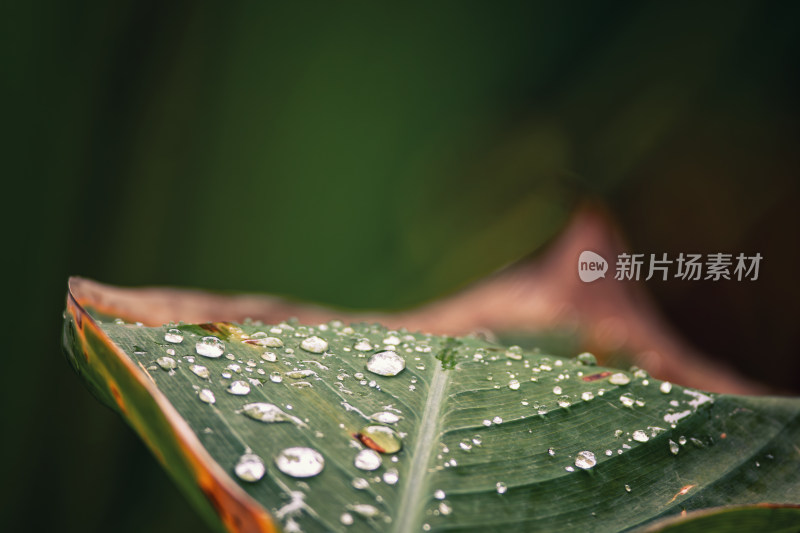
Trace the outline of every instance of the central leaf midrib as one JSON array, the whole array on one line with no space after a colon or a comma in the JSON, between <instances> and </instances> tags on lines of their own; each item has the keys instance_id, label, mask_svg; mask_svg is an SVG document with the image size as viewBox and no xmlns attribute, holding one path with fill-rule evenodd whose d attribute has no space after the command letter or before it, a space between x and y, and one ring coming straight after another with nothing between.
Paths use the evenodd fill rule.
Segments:
<instances>
[{"instance_id":1,"label":"central leaf midrib","mask_svg":"<svg viewBox=\"0 0 800 533\"><path fill-rule=\"evenodd\" d=\"M394 533L408 533L420 530L417 521L422 500L426 499L427 493L425 483L431 455L436 446L440 424L440 415L446 390L449 382L446 370L436 363L434 372L422 417L418 426L419 433L411 455L412 462L408 471L408 478L402 492L394 529Z\"/></svg>"}]
</instances>

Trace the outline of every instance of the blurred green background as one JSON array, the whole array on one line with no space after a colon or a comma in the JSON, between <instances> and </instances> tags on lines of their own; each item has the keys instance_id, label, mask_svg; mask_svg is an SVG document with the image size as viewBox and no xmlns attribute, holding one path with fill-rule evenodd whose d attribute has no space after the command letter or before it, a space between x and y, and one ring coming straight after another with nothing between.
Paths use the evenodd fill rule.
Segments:
<instances>
[{"instance_id":1,"label":"blurred green background","mask_svg":"<svg viewBox=\"0 0 800 533\"><path fill-rule=\"evenodd\" d=\"M6 259L13 269L5 284L7 319L3 406L2 517L3 531L204 531L204 527L132 432L83 388L59 351L60 326L67 276L77 274L118 285L160 284L276 293L351 308L401 308L442 296L547 245L580 201L602 202L615 214L635 252L760 252L764 258L757 283L648 282L646 286L670 321L696 345L781 391L800 391L798 214L800 111L799 2L641 3L442 3L425 7L362 4L218 5L120 1L104 3L3 3L2 40Z\"/></svg>"}]
</instances>

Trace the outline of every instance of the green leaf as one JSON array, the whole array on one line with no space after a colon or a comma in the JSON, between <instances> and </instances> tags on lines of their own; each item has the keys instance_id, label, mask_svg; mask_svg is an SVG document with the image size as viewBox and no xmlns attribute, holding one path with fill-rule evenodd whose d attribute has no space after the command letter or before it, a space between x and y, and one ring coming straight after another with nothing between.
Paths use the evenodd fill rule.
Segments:
<instances>
[{"instance_id":1,"label":"green leaf","mask_svg":"<svg viewBox=\"0 0 800 533\"><path fill-rule=\"evenodd\" d=\"M310 326L288 321L270 325L252 321L150 326L131 324L125 306L87 292L68 296L64 343L71 362L100 399L118 410L140 435L209 522L232 531L271 531L276 526L288 531L529 531L533 530L620 531L693 510L726 505L800 503L797 474L800 463L800 403L797 399L719 395L662 383L640 370L618 371L594 365L591 357L567 358L497 345L475 337L443 337L362 323L350 325L335 321ZM295 468L282 466L281 452L296 447L311 448L325 460L322 469L289 461ZM263 462L265 473L259 481L244 481L236 471L237 463L256 454ZM366 455L366 470L356 466L358 452L372 448L385 453ZM204 347L202 339L211 337L225 344L218 357L213 344ZM376 354L385 352L383 365L369 363ZM116 311L130 322L111 321ZM404 368L398 368L393 352L403 358ZM388 427L373 435L367 426ZM250 389L244 396L230 393L238 389Z\"/></svg>"}]
</instances>

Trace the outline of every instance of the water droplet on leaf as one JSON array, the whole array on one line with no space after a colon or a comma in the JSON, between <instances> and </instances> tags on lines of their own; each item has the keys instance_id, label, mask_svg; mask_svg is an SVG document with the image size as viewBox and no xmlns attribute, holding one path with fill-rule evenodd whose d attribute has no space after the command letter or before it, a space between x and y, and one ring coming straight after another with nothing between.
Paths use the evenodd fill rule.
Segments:
<instances>
[{"instance_id":1,"label":"water droplet on leaf","mask_svg":"<svg viewBox=\"0 0 800 533\"><path fill-rule=\"evenodd\" d=\"M381 456L375 450L367 448L359 451L354 460L354 465L361 470L369 471L373 471L377 469L381 466L382 460Z\"/></svg>"},{"instance_id":2,"label":"water droplet on leaf","mask_svg":"<svg viewBox=\"0 0 800 533\"><path fill-rule=\"evenodd\" d=\"M236 475L244 481L251 482L259 481L264 476L266 469L262 459L257 455L250 453L246 453L241 456L234 469Z\"/></svg>"},{"instance_id":3,"label":"water droplet on leaf","mask_svg":"<svg viewBox=\"0 0 800 533\"><path fill-rule=\"evenodd\" d=\"M361 429L357 437L363 444L369 448L382 453L390 454L395 453L402 448L402 441L399 435L392 429L386 426L370 425Z\"/></svg>"},{"instance_id":4,"label":"water droplet on leaf","mask_svg":"<svg viewBox=\"0 0 800 533\"><path fill-rule=\"evenodd\" d=\"M405 360L395 352L391 351L383 351L372 355L367 362L366 367L370 372L383 376L394 376L400 373L405 367Z\"/></svg>"},{"instance_id":5,"label":"water droplet on leaf","mask_svg":"<svg viewBox=\"0 0 800 533\"><path fill-rule=\"evenodd\" d=\"M233 381L230 385L227 390L230 394L237 395L245 395L249 394L250 390L250 386L248 382L242 381Z\"/></svg>"},{"instance_id":6,"label":"water droplet on leaf","mask_svg":"<svg viewBox=\"0 0 800 533\"><path fill-rule=\"evenodd\" d=\"M306 351L313 353L322 353L328 349L328 342L321 338L317 336L313 336L304 339L301 343L301 348Z\"/></svg>"},{"instance_id":7,"label":"water droplet on leaf","mask_svg":"<svg viewBox=\"0 0 800 533\"><path fill-rule=\"evenodd\" d=\"M169 343L178 344L183 341L184 337L181 331L177 329L168 329L164 336L164 340Z\"/></svg>"},{"instance_id":8,"label":"water droplet on leaf","mask_svg":"<svg viewBox=\"0 0 800 533\"><path fill-rule=\"evenodd\" d=\"M584 469L590 469L596 465L596 459L594 453L590 451L581 451L576 455L575 462L575 466Z\"/></svg>"},{"instance_id":9,"label":"water droplet on leaf","mask_svg":"<svg viewBox=\"0 0 800 533\"><path fill-rule=\"evenodd\" d=\"M216 337L210 336L201 338L202 339L196 343L195 350L199 355L210 358L218 358L224 353L224 343Z\"/></svg>"},{"instance_id":10,"label":"water droplet on leaf","mask_svg":"<svg viewBox=\"0 0 800 533\"><path fill-rule=\"evenodd\" d=\"M316 476L323 470L325 462L323 456L314 449L306 447L292 447L283 450L275 459L275 463L279 470L285 474L297 478L304 478Z\"/></svg>"}]
</instances>

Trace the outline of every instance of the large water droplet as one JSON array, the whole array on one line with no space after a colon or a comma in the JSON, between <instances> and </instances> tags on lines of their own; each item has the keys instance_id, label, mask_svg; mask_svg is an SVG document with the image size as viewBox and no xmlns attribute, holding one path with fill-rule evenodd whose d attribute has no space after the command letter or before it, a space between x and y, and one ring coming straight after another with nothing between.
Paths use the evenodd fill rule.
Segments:
<instances>
[{"instance_id":1,"label":"large water droplet","mask_svg":"<svg viewBox=\"0 0 800 533\"><path fill-rule=\"evenodd\" d=\"M225 348L223 342L215 336L208 336L200 339L196 344L195 349L198 354L205 357L214 358L220 357L223 353Z\"/></svg>"},{"instance_id":2,"label":"large water droplet","mask_svg":"<svg viewBox=\"0 0 800 533\"><path fill-rule=\"evenodd\" d=\"M354 465L361 470L369 471L373 471L379 468L382 462L381 456L375 451L371 449L363 449L359 451L354 460Z\"/></svg>"},{"instance_id":3,"label":"large water droplet","mask_svg":"<svg viewBox=\"0 0 800 533\"><path fill-rule=\"evenodd\" d=\"M183 341L184 337L181 331L177 329L168 329L164 336L164 340L169 343L178 344Z\"/></svg>"},{"instance_id":4,"label":"large water droplet","mask_svg":"<svg viewBox=\"0 0 800 533\"><path fill-rule=\"evenodd\" d=\"M361 429L357 437L365 446L381 453L391 454L399 451L402 447L402 441L399 435L392 429L386 426L370 425Z\"/></svg>"},{"instance_id":5,"label":"large water droplet","mask_svg":"<svg viewBox=\"0 0 800 533\"><path fill-rule=\"evenodd\" d=\"M210 404L214 404L216 400L215 401L215 396L211 390L207 389L202 389L198 395L199 399L205 403Z\"/></svg>"},{"instance_id":6,"label":"large water droplet","mask_svg":"<svg viewBox=\"0 0 800 533\"><path fill-rule=\"evenodd\" d=\"M627 385L630 381L630 377L624 373L618 372L620 373L615 373L608 377L608 381L612 384L620 386Z\"/></svg>"},{"instance_id":7,"label":"large water droplet","mask_svg":"<svg viewBox=\"0 0 800 533\"><path fill-rule=\"evenodd\" d=\"M635 441L640 442L646 442L649 440L649 436L643 431L641 430L637 430L633 432L632 437Z\"/></svg>"},{"instance_id":8,"label":"large water droplet","mask_svg":"<svg viewBox=\"0 0 800 533\"><path fill-rule=\"evenodd\" d=\"M304 339L301 343L301 348L306 351L313 353L322 353L328 349L328 342L321 338L317 336L313 336Z\"/></svg>"},{"instance_id":9,"label":"large water droplet","mask_svg":"<svg viewBox=\"0 0 800 533\"><path fill-rule=\"evenodd\" d=\"M370 372L383 376L394 376L400 373L405 367L405 360L395 352L391 351L383 351L372 355L367 362L366 367Z\"/></svg>"},{"instance_id":10,"label":"large water droplet","mask_svg":"<svg viewBox=\"0 0 800 533\"><path fill-rule=\"evenodd\" d=\"M263 460L257 455L250 453L243 454L234 468L235 474L244 481L251 482L259 481L264 476L266 469Z\"/></svg>"},{"instance_id":11,"label":"large water droplet","mask_svg":"<svg viewBox=\"0 0 800 533\"><path fill-rule=\"evenodd\" d=\"M283 450L275 459L275 463L279 470L287 475L298 478L304 478L316 476L323 470L325 462L323 456L314 449L305 447L292 447Z\"/></svg>"},{"instance_id":12,"label":"large water droplet","mask_svg":"<svg viewBox=\"0 0 800 533\"><path fill-rule=\"evenodd\" d=\"M596 459L594 454L590 451L581 451L576 455L575 462L575 466L584 469L590 469L596 465Z\"/></svg>"},{"instance_id":13,"label":"large water droplet","mask_svg":"<svg viewBox=\"0 0 800 533\"><path fill-rule=\"evenodd\" d=\"M156 362L164 370L172 370L176 368L177 364L175 360L169 357L159 357Z\"/></svg>"},{"instance_id":14,"label":"large water droplet","mask_svg":"<svg viewBox=\"0 0 800 533\"><path fill-rule=\"evenodd\" d=\"M230 394L237 395L245 395L249 394L250 390L250 386L248 382L242 381L233 381L230 385L227 390Z\"/></svg>"}]
</instances>

